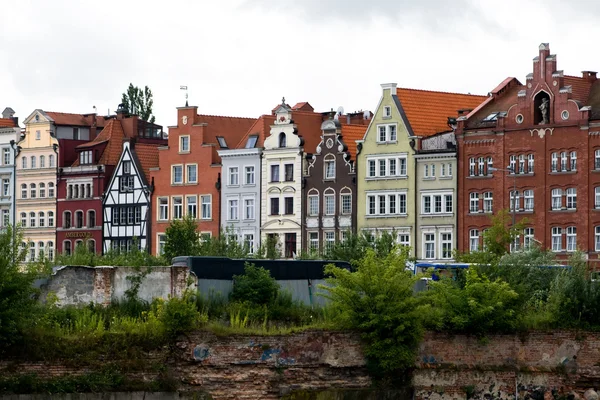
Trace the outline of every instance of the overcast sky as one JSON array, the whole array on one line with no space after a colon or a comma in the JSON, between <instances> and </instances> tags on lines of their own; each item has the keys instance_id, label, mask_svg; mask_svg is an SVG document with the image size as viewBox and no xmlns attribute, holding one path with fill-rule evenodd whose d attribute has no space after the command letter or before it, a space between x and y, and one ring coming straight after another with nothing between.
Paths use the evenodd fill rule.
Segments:
<instances>
[{"instance_id":1,"label":"overcast sky","mask_svg":"<svg viewBox=\"0 0 600 400\"><path fill-rule=\"evenodd\" d=\"M35 109L80 113L93 112L94 105L102 115L115 110L127 85L149 86L154 93L154 111L157 123L166 126L176 124L176 108L186 102L179 85L188 85L190 105L198 105L199 113L253 117L269 112L285 96L289 104L308 100L319 112L344 105L346 111L374 109L379 99L381 83L394 82L403 87L480 94L488 93L507 76L515 76L523 83L541 42L549 42L552 53L558 54L558 67L570 75L579 75L582 70L600 70L600 60L596 38L600 35L600 2L593 0L564 1L556 0L501 1L437 0L227 0L112 1L19 0L0 5L0 111L10 105L22 121Z\"/></svg>"}]
</instances>

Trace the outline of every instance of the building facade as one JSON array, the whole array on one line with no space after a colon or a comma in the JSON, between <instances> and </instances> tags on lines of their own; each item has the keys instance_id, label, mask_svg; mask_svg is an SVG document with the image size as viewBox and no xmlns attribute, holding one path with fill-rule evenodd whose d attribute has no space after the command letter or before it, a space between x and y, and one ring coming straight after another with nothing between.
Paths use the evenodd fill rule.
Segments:
<instances>
[{"instance_id":1,"label":"building facade","mask_svg":"<svg viewBox=\"0 0 600 400\"><path fill-rule=\"evenodd\" d=\"M166 239L165 232L171 221L189 215L198 221L199 231L202 235L214 236L219 234L221 223L220 199L222 186L221 163L218 150L234 147L249 130L256 119L201 115L197 114L197 106L177 108L177 125L169 127L168 145L159 148L159 165L150 172L154 185L152 216L152 254L161 254Z\"/></svg>"},{"instance_id":2,"label":"building facade","mask_svg":"<svg viewBox=\"0 0 600 400\"><path fill-rule=\"evenodd\" d=\"M533 72L527 75L525 85L514 78L508 78L493 90L485 102L466 116L458 119L457 138L459 150L459 226L460 232L459 249L465 251L482 249L484 231L491 225L490 216L506 208L517 222L527 217L526 228L511 246L512 249L530 246L534 242L557 253L561 259L578 249L584 251L592 262L600 259L600 176L600 112L600 83L595 72L584 71L580 77L569 76L557 68L557 57L551 53L547 42L539 45L539 53L533 60Z\"/></svg>"},{"instance_id":3,"label":"building facade","mask_svg":"<svg viewBox=\"0 0 600 400\"><path fill-rule=\"evenodd\" d=\"M303 250L312 254L326 254L338 240L344 240L348 232L354 232L356 228L356 194L357 188L356 165L356 153L352 154L348 149L347 140L353 141L362 138L366 130L367 125L357 125L341 124L340 116L332 112L329 117L321 125L321 139L314 154L306 154L306 166L303 179L303 207L301 207L304 230Z\"/></svg>"},{"instance_id":4,"label":"building facade","mask_svg":"<svg viewBox=\"0 0 600 400\"><path fill-rule=\"evenodd\" d=\"M15 156L16 144L20 138L20 129L18 125L18 120L14 115L14 111L8 106L3 112L0 121L0 204L0 229L3 229L9 225L15 225L14 213L15 201Z\"/></svg>"}]
</instances>

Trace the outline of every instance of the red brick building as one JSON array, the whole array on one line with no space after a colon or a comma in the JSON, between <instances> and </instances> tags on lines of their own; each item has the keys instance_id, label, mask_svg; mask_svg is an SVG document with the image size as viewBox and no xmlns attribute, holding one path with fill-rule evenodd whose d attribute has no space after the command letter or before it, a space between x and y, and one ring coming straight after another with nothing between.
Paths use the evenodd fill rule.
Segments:
<instances>
[{"instance_id":1,"label":"red brick building","mask_svg":"<svg viewBox=\"0 0 600 400\"><path fill-rule=\"evenodd\" d=\"M160 253L165 239L165 230L173 219L180 219L189 214L197 219L200 233L213 236L219 235L220 215L221 159L216 151L223 149L234 148L257 119L203 115L198 115L196 106L177 108L177 125L169 127L168 146L159 148L159 167L149 171L154 182L154 188L151 212L152 225L151 230L154 237L150 238L152 255Z\"/></svg>"},{"instance_id":2,"label":"red brick building","mask_svg":"<svg viewBox=\"0 0 600 400\"><path fill-rule=\"evenodd\" d=\"M103 222L102 197L118 162L123 148L123 141L129 139L152 144L158 146L167 143L162 137L162 127L143 121L136 115L129 115L126 110L120 109L114 117L104 117L105 125L101 132L90 141L81 143L60 153L61 157L66 157L59 166L57 177L57 217L56 240L58 252L69 254L80 244L86 242L92 252L103 254Z\"/></svg>"},{"instance_id":3,"label":"red brick building","mask_svg":"<svg viewBox=\"0 0 600 400\"><path fill-rule=\"evenodd\" d=\"M528 246L534 241L564 257L577 249L585 251L593 262L600 259L600 83L595 72L584 71L580 77L566 75L557 68L557 56L551 54L548 44L542 43L539 48L539 55L533 59L533 72L528 74L524 84L513 78L507 78L491 92L488 99L466 116L458 119L456 132L459 162L459 237L458 246L461 251L473 250L482 247L482 234L490 225L490 216L502 209L511 209L517 221L528 218L527 227L513 247Z\"/></svg>"}]
</instances>

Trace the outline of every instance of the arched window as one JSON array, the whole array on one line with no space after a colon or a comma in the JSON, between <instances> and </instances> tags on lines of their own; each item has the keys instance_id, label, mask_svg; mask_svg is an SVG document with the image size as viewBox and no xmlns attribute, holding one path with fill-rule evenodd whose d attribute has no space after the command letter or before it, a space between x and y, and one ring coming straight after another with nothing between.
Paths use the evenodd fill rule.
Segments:
<instances>
[{"instance_id":1,"label":"arched window","mask_svg":"<svg viewBox=\"0 0 600 400\"><path fill-rule=\"evenodd\" d=\"M35 183L31 183L30 186L30 197L31 199L35 199L37 196L37 190L36 185Z\"/></svg>"},{"instance_id":2,"label":"arched window","mask_svg":"<svg viewBox=\"0 0 600 400\"><path fill-rule=\"evenodd\" d=\"M36 258L36 246L35 242L29 242L29 260L30 262L34 262Z\"/></svg>"},{"instance_id":3,"label":"arched window","mask_svg":"<svg viewBox=\"0 0 600 400\"><path fill-rule=\"evenodd\" d=\"M52 211L48 211L48 227L54 227L54 213Z\"/></svg>"},{"instance_id":4,"label":"arched window","mask_svg":"<svg viewBox=\"0 0 600 400\"><path fill-rule=\"evenodd\" d=\"M88 210L87 221L87 227L90 228L94 228L96 225L96 215L94 210Z\"/></svg>"},{"instance_id":5,"label":"arched window","mask_svg":"<svg viewBox=\"0 0 600 400\"><path fill-rule=\"evenodd\" d=\"M318 216L319 212L319 191L313 188L308 193L308 207L307 212L309 216Z\"/></svg>"},{"instance_id":6,"label":"arched window","mask_svg":"<svg viewBox=\"0 0 600 400\"><path fill-rule=\"evenodd\" d=\"M27 243L23 242L22 241L20 252L21 250L20 257L20 261L23 261L23 263L26 259Z\"/></svg>"},{"instance_id":7,"label":"arched window","mask_svg":"<svg viewBox=\"0 0 600 400\"><path fill-rule=\"evenodd\" d=\"M21 184L21 198L23 199L27 199L27 185L25 184Z\"/></svg>"},{"instance_id":8,"label":"arched window","mask_svg":"<svg viewBox=\"0 0 600 400\"><path fill-rule=\"evenodd\" d=\"M279 147L286 147L286 134L283 132L282 131L279 135Z\"/></svg>"},{"instance_id":9,"label":"arched window","mask_svg":"<svg viewBox=\"0 0 600 400\"><path fill-rule=\"evenodd\" d=\"M48 197L50 198L54 198L55 194L54 188L54 184L55 183L51 182L49 183L48 184Z\"/></svg>"},{"instance_id":10,"label":"arched window","mask_svg":"<svg viewBox=\"0 0 600 400\"><path fill-rule=\"evenodd\" d=\"M40 168L45 168L45 156L43 155L41 155L39 160L40 162Z\"/></svg>"},{"instance_id":11,"label":"arched window","mask_svg":"<svg viewBox=\"0 0 600 400\"><path fill-rule=\"evenodd\" d=\"M45 198L46 196L46 190L45 183L40 183L39 186L39 197L41 198Z\"/></svg>"},{"instance_id":12,"label":"arched window","mask_svg":"<svg viewBox=\"0 0 600 400\"><path fill-rule=\"evenodd\" d=\"M352 192L350 188L346 187L344 187L340 192L340 210L341 214L345 215L349 215L352 214Z\"/></svg>"},{"instance_id":13,"label":"arched window","mask_svg":"<svg viewBox=\"0 0 600 400\"><path fill-rule=\"evenodd\" d=\"M324 158L324 179L327 180L335 179L336 175L335 166L335 156L332 154L327 154ZM394 169L395 167L395 159L393 159L394 163ZM395 176L395 171L394 174Z\"/></svg>"},{"instance_id":14,"label":"arched window","mask_svg":"<svg viewBox=\"0 0 600 400\"><path fill-rule=\"evenodd\" d=\"M26 157L22 157L22 168L25 169L27 168L27 159Z\"/></svg>"},{"instance_id":15,"label":"arched window","mask_svg":"<svg viewBox=\"0 0 600 400\"><path fill-rule=\"evenodd\" d=\"M63 214L63 228L67 229L70 228L71 228L71 212L69 211L65 211Z\"/></svg>"},{"instance_id":16,"label":"arched window","mask_svg":"<svg viewBox=\"0 0 600 400\"><path fill-rule=\"evenodd\" d=\"M45 227L45 213L43 212L38 212L38 223L39 227Z\"/></svg>"},{"instance_id":17,"label":"arched window","mask_svg":"<svg viewBox=\"0 0 600 400\"><path fill-rule=\"evenodd\" d=\"M45 256L45 246L44 248L45 243L41 241L39 242L38 243L38 258L39 260L43 260Z\"/></svg>"},{"instance_id":18,"label":"arched window","mask_svg":"<svg viewBox=\"0 0 600 400\"><path fill-rule=\"evenodd\" d=\"M68 256L71 255L72 251L71 242L70 240L67 240L63 241L63 254Z\"/></svg>"},{"instance_id":19,"label":"arched window","mask_svg":"<svg viewBox=\"0 0 600 400\"><path fill-rule=\"evenodd\" d=\"M83 240L79 239L75 241L75 251L77 251L82 245L83 247Z\"/></svg>"},{"instance_id":20,"label":"arched window","mask_svg":"<svg viewBox=\"0 0 600 400\"><path fill-rule=\"evenodd\" d=\"M20 222L22 227L26 227L27 225L27 214L25 212L21 212L23 213L20 213L21 222Z\"/></svg>"},{"instance_id":21,"label":"arched window","mask_svg":"<svg viewBox=\"0 0 600 400\"><path fill-rule=\"evenodd\" d=\"M30 212L29 215L30 219L29 224L30 222L30 227L36 227L36 213L34 212Z\"/></svg>"},{"instance_id":22,"label":"arched window","mask_svg":"<svg viewBox=\"0 0 600 400\"><path fill-rule=\"evenodd\" d=\"M49 158L49 167L55 167L55 157L54 155L50 155Z\"/></svg>"},{"instance_id":23,"label":"arched window","mask_svg":"<svg viewBox=\"0 0 600 400\"><path fill-rule=\"evenodd\" d=\"M30 161L31 159L31 168L37 168L36 161L36 156L31 156Z\"/></svg>"},{"instance_id":24,"label":"arched window","mask_svg":"<svg viewBox=\"0 0 600 400\"><path fill-rule=\"evenodd\" d=\"M87 242L88 250L93 253L95 253L95 240L93 239L88 239Z\"/></svg>"},{"instance_id":25,"label":"arched window","mask_svg":"<svg viewBox=\"0 0 600 400\"><path fill-rule=\"evenodd\" d=\"M83 211L76 211L76 215L75 213L76 219L76 228L82 228L83 226Z\"/></svg>"},{"instance_id":26,"label":"arched window","mask_svg":"<svg viewBox=\"0 0 600 400\"><path fill-rule=\"evenodd\" d=\"M52 241L48 241L46 245L46 250L48 259L51 261L53 260L54 256L54 244Z\"/></svg>"},{"instance_id":27,"label":"arched window","mask_svg":"<svg viewBox=\"0 0 600 400\"><path fill-rule=\"evenodd\" d=\"M329 188L324 191L324 210L323 208L324 215L334 215L335 213L335 192L333 189Z\"/></svg>"}]
</instances>

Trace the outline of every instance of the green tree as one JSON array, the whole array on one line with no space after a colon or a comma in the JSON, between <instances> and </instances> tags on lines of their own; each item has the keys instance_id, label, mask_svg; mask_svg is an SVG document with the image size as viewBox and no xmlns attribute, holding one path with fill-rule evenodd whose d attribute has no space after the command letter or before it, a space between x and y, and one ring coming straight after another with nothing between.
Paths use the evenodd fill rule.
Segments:
<instances>
[{"instance_id":1,"label":"green tree","mask_svg":"<svg viewBox=\"0 0 600 400\"><path fill-rule=\"evenodd\" d=\"M35 304L33 281L40 276L39 266L35 264L20 266L18 260L24 259L26 250L20 248L19 244L23 241L23 235L19 228L13 232L14 227L8 226L0 235L0 349L5 349L12 343L16 342L20 339L22 323L30 316Z\"/></svg>"},{"instance_id":2,"label":"green tree","mask_svg":"<svg viewBox=\"0 0 600 400\"><path fill-rule=\"evenodd\" d=\"M332 277L327 279L328 285L319 286L325 292L323 296L329 299L338 311L337 318L340 327L358 330L365 341L365 352L371 372L377 375L392 374L411 368L414 364L417 349L422 336L421 312L417 298L413 294L413 287L417 278L405 268L408 255L408 247L395 248L383 257L378 256L374 249L367 249L364 257L357 261L355 273L329 264L325 269L326 273Z\"/></svg>"},{"instance_id":3,"label":"green tree","mask_svg":"<svg viewBox=\"0 0 600 400\"><path fill-rule=\"evenodd\" d=\"M126 92L122 94L121 102L129 112L139 115L141 119L154 124L155 118L152 114L153 110L153 95L151 90L146 85L142 91L142 89L130 83Z\"/></svg>"},{"instance_id":4,"label":"green tree","mask_svg":"<svg viewBox=\"0 0 600 400\"><path fill-rule=\"evenodd\" d=\"M279 286L276 280L271 276L269 271L261 267L257 267L253 264L246 263L244 270L244 274L240 275L234 275L233 280L233 289L230 296L231 300L241 302L249 302L258 305L262 305L271 304L277 297L279 290Z\"/></svg>"},{"instance_id":5,"label":"green tree","mask_svg":"<svg viewBox=\"0 0 600 400\"><path fill-rule=\"evenodd\" d=\"M186 216L182 219L172 221L165 231L166 239L164 249L164 256L169 262L173 257L182 256L194 256L200 254L200 239L197 231L198 225L195 219L190 216Z\"/></svg>"}]
</instances>

